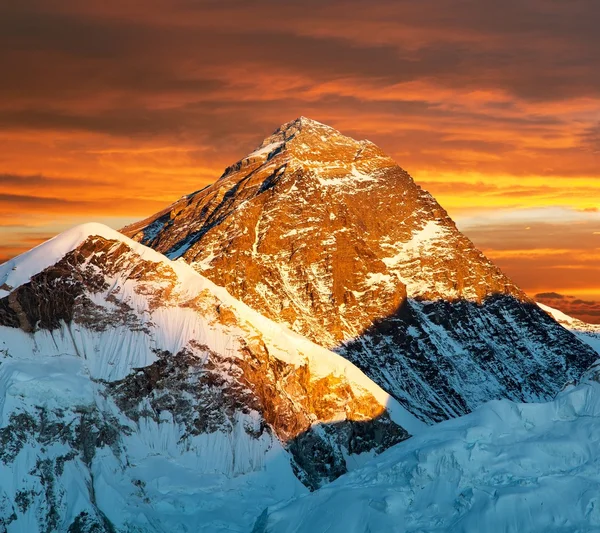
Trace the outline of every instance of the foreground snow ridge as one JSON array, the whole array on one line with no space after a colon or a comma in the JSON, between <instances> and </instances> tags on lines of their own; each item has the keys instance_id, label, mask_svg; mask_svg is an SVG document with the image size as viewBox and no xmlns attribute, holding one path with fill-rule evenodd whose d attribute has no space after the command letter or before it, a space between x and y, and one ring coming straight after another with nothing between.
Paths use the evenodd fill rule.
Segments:
<instances>
[{"instance_id":1,"label":"foreground snow ridge","mask_svg":"<svg viewBox=\"0 0 600 533\"><path fill-rule=\"evenodd\" d=\"M184 261L172 261L160 253L129 238L105 225L91 222L80 225L64 232L0 266L0 287L5 287L0 292L0 298L10 293L6 287L14 288L29 281L33 275L52 265L91 237L98 236L108 240L120 241L127 245L140 259L167 265L175 271L181 288L189 296L208 290L224 304L238 312L240 317L258 328L271 341L274 348L273 355L287 362L300 364L303 360L293 360L300 354L309 361L314 372L321 375L326 375L332 373L344 375L358 386L372 394L382 405L386 406L395 421L404 427L412 434L417 433L425 426L397 403L393 398L361 372L356 366L343 357L312 342L282 325L275 323L231 296L226 289L218 286L200 274Z\"/></svg>"},{"instance_id":2,"label":"foreground snow ridge","mask_svg":"<svg viewBox=\"0 0 600 533\"><path fill-rule=\"evenodd\" d=\"M348 360L265 318L201 275L183 261L173 261L101 224L85 224L69 231L0 266L0 301L14 300L20 288L74 252L78 253L59 268L68 283L76 283L82 272L103 278L99 288L86 293L97 313L113 313L115 306L127 304L136 317L102 330L74 321L53 329L34 328L30 333L13 326L0 328L0 532L23 533L48 531L147 532L359 533L490 532L600 532L600 387L591 371L585 383L567 388L553 402L532 404L492 401L469 415L426 428ZM258 338L283 368L309 368L313 380L336 378L352 399L371 394L397 424L414 436L378 456L371 452L345 455L349 473L309 494L294 474L292 454L271 432L265 431L260 413L249 404L237 404L229 420L207 423L210 429L190 432L174 405L193 405L204 356L214 365L210 379L236 387L237 339L247 339L249 347ZM323 409L333 400L342 422L351 407L330 388L325 389ZM210 412L212 396L197 411L184 409L183 414ZM301 401L296 382L283 392ZM569 328L584 327L563 316L557 317ZM315 434L326 440L331 437L315 423ZM158 371L159 381L144 372L151 366ZM247 392L240 388L235 399L244 402ZM146 278L131 274L145 267ZM145 385L155 389L144 397ZM303 453L312 454L309 440Z\"/></svg>"},{"instance_id":3,"label":"foreground snow ridge","mask_svg":"<svg viewBox=\"0 0 600 533\"><path fill-rule=\"evenodd\" d=\"M350 473L316 492L269 509L257 521L254 533L353 533L376 532L411 533L550 533L600 532L600 383L589 381L560 393L555 401L538 404L520 404L507 401L491 401L470 415L438 424L385 452L362 468Z\"/></svg>"},{"instance_id":4,"label":"foreground snow ridge","mask_svg":"<svg viewBox=\"0 0 600 533\"><path fill-rule=\"evenodd\" d=\"M0 532L15 533L59 532L112 533L249 531L263 508L313 489L356 467L389 446L423 430L425 426L348 361L255 312L181 261L175 262L105 226L87 223L63 234L0 266L0 495Z\"/></svg>"}]
</instances>

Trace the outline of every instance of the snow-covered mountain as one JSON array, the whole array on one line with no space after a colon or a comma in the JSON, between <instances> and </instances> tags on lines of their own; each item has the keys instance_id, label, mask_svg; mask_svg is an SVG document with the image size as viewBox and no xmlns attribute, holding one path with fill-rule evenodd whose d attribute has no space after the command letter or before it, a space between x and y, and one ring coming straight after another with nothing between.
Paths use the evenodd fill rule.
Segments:
<instances>
[{"instance_id":1,"label":"snow-covered mountain","mask_svg":"<svg viewBox=\"0 0 600 533\"><path fill-rule=\"evenodd\" d=\"M538 306L549 314L559 323L564 327L575 334L581 341L593 348L596 352L600 354L600 324L590 324L570 316L561 311L538 302Z\"/></svg>"},{"instance_id":2,"label":"snow-covered mountain","mask_svg":"<svg viewBox=\"0 0 600 533\"><path fill-rule=\"evenodd\" d=\"M600 333L552 309L538 307L462 235L440 205L375 145L367 141L355 141L322 124L302 118L282 126L254 152L225 171L214 185L185 197L156 216L123 230L135 240L95 223L73 229L0 266L0 533L106 533L392 531L600 531L596 450L600 436L600 365L593 365ZM495 397L474 413L427 428L425 424L466 414ZM547 401L560 392L555 401L524 405L515 401Z\"/></svg>"},{"instance_id":3,"label":"snow-covered mountain","mask_svg":"<svg viewBox=\"0 0 600 533\"><path fill-rule=\"evenodd\" d=\"M542 311L464 236L432 196L417 186L410 176L370 141L356 141L321 123L302 117L280 127L252 153L228 168L216 183L186 197L148 219L123 229L124 233L174 259L180 258L259 312L349 359L421 420L431 422L465 414L490 399L507 398L517 401L547 400L587 369L597 354Z\"/></svg>"},{"instance_id":4,"label":"snow-covered mountain","mask_svg":"<svg viewBox=\"0 0 600 533\"><path fill-rule=\"evenodd\" d=\"M176 262L100 224L88 224L69 231L0 266L0 531L11 533L62 532L121 532L248 531L264 507L319 487L422 429L422 424L350 362L258 314L181 261Z\"/></svg>"},{"instance_id":5,"label":"snow-covered mountain","mask_svg":"<svg viewBox=\"0 0 600 533\"><path fill-rule=\"evenodd\" d=\"M591 379L561 392L554 401L540 404L520 404L505 400L489 402L471 414L439 424L385 452L362 468L352 472L316 492L266 510L257 520L253 533L351 533L378 532L401 533L592 533L600 530L600 383Z\"/></svg>"}]
</instances>

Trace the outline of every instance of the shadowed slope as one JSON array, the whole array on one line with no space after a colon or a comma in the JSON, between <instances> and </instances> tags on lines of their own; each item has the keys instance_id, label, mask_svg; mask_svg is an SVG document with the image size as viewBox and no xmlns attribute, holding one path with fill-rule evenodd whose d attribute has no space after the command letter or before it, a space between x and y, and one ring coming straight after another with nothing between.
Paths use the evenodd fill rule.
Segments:
<instances>
[{"instance_id":1,"label":"shadowed slope","mask_svg":"<svg viewBox=\"0 0 600 533\"><path fill-rule=\"evenodd\" d=\"M562 354L547 348L555 346L579 346L572 333L556 325L552 319L534 304L505 295L491 295L480 303L464 300L450 302L442 300L432 301L406 300L396 313L375 322L359 337L344 344L337 350L364 371L412 412L424 420L438 421L464 415L491 398L505 398L515 401L541 401L551 398L569 382L580 377L598 355L585 349Z\"/></svg>"}]
</instances>

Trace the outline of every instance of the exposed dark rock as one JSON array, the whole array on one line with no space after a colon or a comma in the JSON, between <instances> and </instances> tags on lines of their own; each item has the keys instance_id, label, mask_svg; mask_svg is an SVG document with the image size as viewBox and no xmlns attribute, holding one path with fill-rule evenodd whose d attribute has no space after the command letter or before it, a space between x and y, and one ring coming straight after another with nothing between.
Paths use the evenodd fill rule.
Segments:
<instances>
[{"instance_id":1,"label":"exposed dark rock","mask_svg":"<svg viewBox=\"0 0 600 533\"><path fill-rule=\"evenodd\" d=\"M586 351L565 353L561 358L545 347L575 344L572 333L555 325L551 318L534 304L520 301L510 296L494 296L480 303L466 301L406 302L395 314L376 322L358 339L345 343L340 352L391 393L407 408L425 420L441 421L449 417L466 414L489 398L506 398L516 401L540 401L562 388L566 382L580 376L597 356Z\"/></svg>"},{"instance_id":2,"label":"exposed dark rock","mask_svg":"<svg viewBox=\"0 0 600 533\"><path fill-rule=\"evenodd\" d=\"M115 529L111 524L106 524L104 518L96 516L91 516L87 511L83 511L78 515L77 515L69 527L66 533L116 533Z\"/></svg>"}]
</instances>

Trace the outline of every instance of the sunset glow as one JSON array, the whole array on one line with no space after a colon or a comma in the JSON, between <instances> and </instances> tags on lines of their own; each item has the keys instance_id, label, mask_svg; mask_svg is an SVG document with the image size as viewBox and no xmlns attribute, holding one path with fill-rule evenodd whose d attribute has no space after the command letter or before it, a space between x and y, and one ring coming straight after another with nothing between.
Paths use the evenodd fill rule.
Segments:
<instances>
[{"instance_id":1,"label":"sunset glow","mask_svg":"<svg viewBox=\"0 0 600 533\"><path fill-rule=\"evenodd\" d=\"M502 2L472 0L451 6L443 0L378 2L376 9L367 2L195 2L172 0L87 2L34 0L4 3L0 10L0 67L4 74L0 89L0 205L0 263L75 224L93 219L117 228L158 211L175 200L216 180L225 167L249 153L280 124L304 115L330 125L353 137L370 139L388 153L446 208L462 231L531 295L556 292L553 303L588 321L600 322L600 286L597 271L600 249L600 36L597 30L600 4L591 0Z\"/></svg>"}]
</instances>

